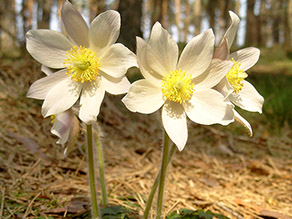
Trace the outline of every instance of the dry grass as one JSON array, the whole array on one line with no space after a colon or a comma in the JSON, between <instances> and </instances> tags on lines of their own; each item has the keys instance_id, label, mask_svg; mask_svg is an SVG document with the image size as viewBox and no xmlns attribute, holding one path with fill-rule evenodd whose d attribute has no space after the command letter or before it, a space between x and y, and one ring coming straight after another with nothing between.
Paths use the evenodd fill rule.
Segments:
<instances>
[{"instance_id":1,"label":"dry grass","mask_svg":"<svg viewBox=\"0 0 292 219\"><path fill-rule=\"evenodd\" d=\"M255 135L252 139L248 138L244 132L233 133L219 126L203 127L190 123L188 144L184 150L176 153L169 167L165 195L165 213L182 208L197 209L208 209L232 218L269 218L291 218L292 212L292 131L288 128L283 131L281 136L271 136L267 131L269 127L264 124L253 124ZM0 218L37 218L40 214L45 218L51 215L55 218L61 218L70 215L80 215L88 210L88 201L87 170L84 149L84 133L82 129L75 148L65 160L61 146L55 144L56 138L50 134L50 119L43 119L40 114L41 102L25 98L25 94L30 84L41 76L38 65L29 60L20 60L9 63L0 63L0 107L0 181L1 193ZM99 123L103 138L106 177L110 203L125 206L136 211L142 215L146 199L158 170L160 159L161 140L162 130L159 123L159 114L145 115L139 115L128 112L120 102L118 97L108 96L104 101L99 119Z\"/></svg>"}]
</instances>

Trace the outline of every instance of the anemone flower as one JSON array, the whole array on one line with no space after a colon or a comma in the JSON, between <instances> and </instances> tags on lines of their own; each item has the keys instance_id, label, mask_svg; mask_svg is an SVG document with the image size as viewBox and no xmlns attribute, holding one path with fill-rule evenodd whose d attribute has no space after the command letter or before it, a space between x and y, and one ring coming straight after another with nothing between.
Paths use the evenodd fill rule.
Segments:
<instances>
[{"instance_id":1,"label":"anemone flower","mask_svg":"<svg viewBox=\"0 0 292 219\"><path fill-rule=\"evenodd\" d=\"M186 116L196 123L207 125L218 123L226 125L233 121L233 108L232 104L225 103L223 95L212 89L226 74L233 65L231 61L212 60L214 44L214 35L211 29L193 38L185 47L179 59L178 58L178 47L176 43L165 29L157 22L152 29L149 41L147 42L137 36L137 62L142 74L146 78L137 81L132 84L127 95L121 100L130 111L147 114L155 112L162 107L162 122L165 130L169 137L177 146L179 150L183 150L187 140L187 121Z\"/></svg>"},{"instance_id":2,"label":"anemone flower","mask_svg":"<svg viewBox=\"0 0 292 219\"><path fill-rule=\"evenodd\" d=\"M239 19L237 15L230 10L229 13L231 19L231 23L229 27L223 37L218 47L214 53L214 58L224 60L230 60L234 63L231 69L215 88L225 96L227 101L229 101L241 108L248 111L262 113L262 107L264 102L264 98L260 95L252 84L244 79L248 76L246 72L248 69L255 65L259 58L260 54L260 50L254 47L250 47L243 49L237 51L230 54L230 50L239 26ZM248 129L250 136L252 136L252 129L250 125L239 113L234 110L235 120L239 121L244 127Z\"/></svg>"},{"instance_id":3,"label":"anemone flower","mask_svg":"<svg viewBox=\"0 0 292 219\"><path fill-rule=\"evenodd\" d=\"M55 143L60 144L61 144L64 149L64 157L66 157L70 151L71 151L75 141L78 136L79 128L79 121L73 111L75 111L73 109L69 109L64 112L61 112L55 115L51 116L53 125L51 129L51 133L59 138L57 142ZM43 65L41 69L47 76L54 73L53 72L49 67ZM66 142L68 144L65 146Z\"/></svg>"},{"instance_id":4,"label":"anemone flower","mask_svg":"<svg viewBox=\"0 0 292 219\"><path fill-rule=\"evenodd\" d=\"M115 43L119 35L120 25L120 16L118 12L111 10L102 13L96 17L88 27L81 15L67 0L63 6L61 12L61 18L69 38L65 37L63 34L52 30L30 30L26 35L28 52L38 61L42 64L53 69L58 69L58 71L33 83L29 90L27 96L32 98L44 100L42 108L42 113L44 117L57 114L65 111L72 107L79 100L80 105L79 114L79 118L87 124L91 124L96 118L99 113L101 103L104 97L106 91L112 94L122 94L128 91L130 84L125 75L128 68L136 65L135 55L128 49L120 43Z\"/></svg>"}]
</instances>

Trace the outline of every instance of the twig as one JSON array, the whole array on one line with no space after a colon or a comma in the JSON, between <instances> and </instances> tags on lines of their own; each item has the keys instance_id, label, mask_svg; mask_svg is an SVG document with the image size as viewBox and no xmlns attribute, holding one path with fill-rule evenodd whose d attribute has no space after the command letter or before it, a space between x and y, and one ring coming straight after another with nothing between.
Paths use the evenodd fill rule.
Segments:
<instances>
[{"instance_id":1,"label":"twig","mask_svg":"<svg viewBox=\"0 0 292 219\"><path fill-rule=\"evenodd\" d=\"M41 195L41 192L39 192L32 200L29 204L27 209L26 210L24 216L23 214L23 218L27 218L27 215L30 213L32 205L37 198Z\"/></svg>"},{"instance_id":2,"label":"twig","mask_svg":"<svg viewBox=\"0 0 292 219\"><path fill-rule=\"evenodd\" d=\"M220 208L223 209L223 210L228 212L234 216L239 219L245 219L237 213L231 209L225 206L220 205L222 204L216 203L215 205Z\"/></svg>"},{"instance_id":3,"label":"twig","mask_svg":"<svg viewBox=\"0 0 292 219\"><path fill-rule=\"evenodd\" d=\"M177 202L169 208L166 212L165 215L167 215L178 205L181 201L182 200L177 200L179 201L175 201Z\"/></svg>"},{"instance_id":4,"label":"twig","mask_svg":"<svg viewBox=\"0 0 292 219\"><path fill-rule=\"evenodd\" d=\"M2 195L1 200L1 205L0 214L0 218L2 218L4 206L5 196L5 191L4 187L1 191L1 197Z\"/></svg>"}]
</instances>

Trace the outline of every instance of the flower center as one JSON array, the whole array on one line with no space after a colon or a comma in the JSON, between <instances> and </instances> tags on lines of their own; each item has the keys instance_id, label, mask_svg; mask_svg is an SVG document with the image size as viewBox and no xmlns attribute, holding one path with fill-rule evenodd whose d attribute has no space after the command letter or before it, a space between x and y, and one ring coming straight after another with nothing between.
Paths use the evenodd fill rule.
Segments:
<instances>
[{"instance_id":1,"label":"flower center","mask_svg":"<svg viewBox=\"0 0 292 219\"><path fill-rule=\"evenodd\" d=\"M228 81L233 88L235 93L237 93L242 89L243 85L242 81L248 76L243 70L240 70L241 63L240 62L236 62L232 57L232 60L234 63L232 67L229 71L226 76L228 80Z\"/></svg>"},{"instance_id":2,"label":"flower center","mask_svg":"<svg viewBox=\"0 0 292 219\"><path fill-rule=\"evenodd\" d=\"M71 77L72 80L75 81L83 83L87 81L89 81L89 82L93 80L97 77L99 68L99 60L96 56L96 53L87 48L86 48L82 46L76 47L78 46L75 46L66 52L67 59L64 60L64 63L67 67L67 72L66 74Z\"/></svg>"},{"instance_id":3,"label":"flower center","mask_svg":"<svg viewBox=\"0 0 292 219\"><path fill-rule=\"evenodd\" d=\"M51 123L52 125L55 121L55 115L51 115L50 117L51 119Z\"/></svg>"},{"instance_id":4,"label":"flower center","mask_svg":"<svg viewBox=\"0 0 292 219\"><path fill-rule=\"evenodd\" d=\"M168 100L179 103L183 103L191 98L191 96L195 90L194 89L194 85L192 82L191 75L189 75L184 71L179 70L175 70L165 75L162 80L162 92L163 94Z\"/></svg>"}]
</instances>

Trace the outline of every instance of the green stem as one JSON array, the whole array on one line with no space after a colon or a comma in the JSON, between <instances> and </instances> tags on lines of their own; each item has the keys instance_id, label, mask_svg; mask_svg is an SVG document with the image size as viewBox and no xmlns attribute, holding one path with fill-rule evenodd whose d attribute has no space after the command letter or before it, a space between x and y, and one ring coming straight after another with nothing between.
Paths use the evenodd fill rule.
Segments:
<instances>
[{"instance_id":1,"label":"green stem","mask_svg":"<svg viewBox=\"0 0 292 219\"><path fill-rule=\"evenodd\" d=\"M87 154L88 159L89 175L90 190L91 198L92 212L94 219L100 218L99 217L99 213L98 209L96 191L95 174L94 169L93 148L92 129L92 125L88 125L86 126L87 130L87 150L88 156Z\"/></svg>"},{"instance_id":2,"label":"green stem","mask_svg":"<svg viewBox=\"0 0 292 219\"><path fill-rule=\"evenodd\" d=\"M160 173L161 172L159 172L155 180L150 193L147 201L146 206L144 213L143 219L148 219L149 213L152 205L153 199L159 183ZM167 166L170 161L173 155L176 150L176 145L172 145L169 153L168 161Z\"/></svg>"},{"instance_id":3,"label":"green stem","mask_svg":"<svg viewBox=\"0 0 292 219\"><path fill-rule=\"evenodd\" d=\"M103 151L100 139L97 133L96 136L96 140L97 150L99 165L99 169L100 179L102 194L102 204L105 205L107 204L107 196L106 187L104 171L104 164L103 155Z\"/></svg>"},{"instance_id":4,"label":"green stem","mask_svg":"<svg viewBox=\"0 0 292 219\"><path fill-rule=\"evenodd\" d=\"M161 219L162 210L163 204L163 198L164 188L166 173L166 169L168 161L169 148L169 144L170 140L169 137L165 131L164 138L164 142L162 158L160 174L159 185L158 195L157 204L157 210L156 219Z\"/></svg>"}]
</instances>

